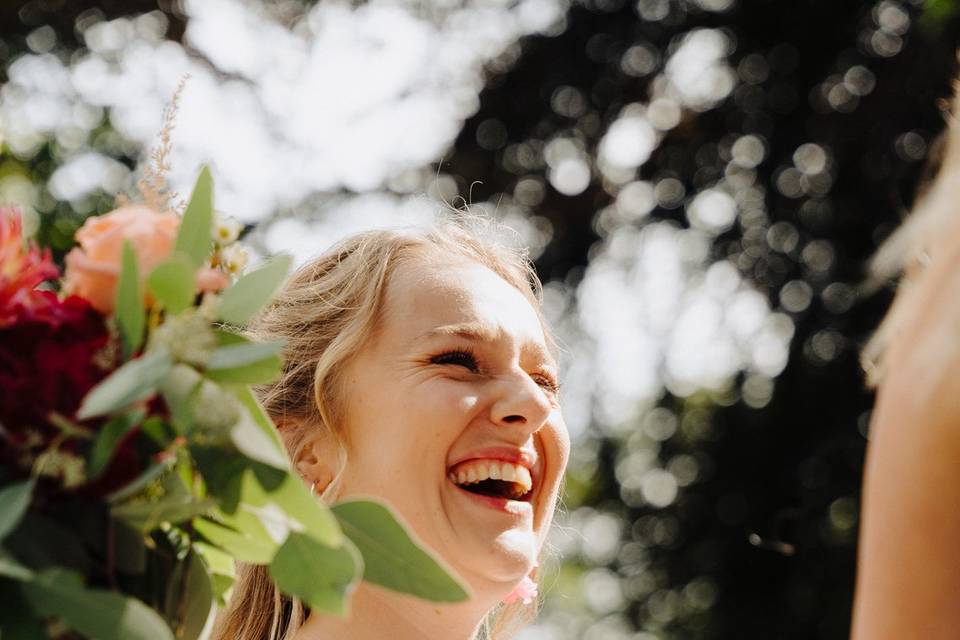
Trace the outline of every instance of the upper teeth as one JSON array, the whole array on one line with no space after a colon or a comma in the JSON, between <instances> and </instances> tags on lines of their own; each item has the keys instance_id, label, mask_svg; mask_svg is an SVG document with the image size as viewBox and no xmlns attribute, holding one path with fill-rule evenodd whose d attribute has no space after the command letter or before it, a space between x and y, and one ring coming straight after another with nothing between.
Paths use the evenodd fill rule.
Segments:
<instances>
[{"instance_id":1,"label":"upper teeth","mask_svg":"<svg viewBox=\"0 0 960 640\"><path fill-rule=\"evenodd\" d=\"M508 481L520 485L525 493L532 488L532 479L529 469L521 465L504 462L485 460L472 460L458 465L456 471L451 471L448 477L453 482L457 484L469 484L491 479Z\"/></svg>"}]
</instances>

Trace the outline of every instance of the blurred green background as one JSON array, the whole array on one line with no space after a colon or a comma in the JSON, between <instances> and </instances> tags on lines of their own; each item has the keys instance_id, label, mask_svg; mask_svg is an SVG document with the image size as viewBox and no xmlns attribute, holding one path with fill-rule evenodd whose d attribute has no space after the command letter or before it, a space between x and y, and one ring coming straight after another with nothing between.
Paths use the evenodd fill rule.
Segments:
<instances>
[{"instance_id":1,"label":"blurred green background","mask_svg":"<svg viewBox=\"0 0 960 640\"><path fill-rule=\"evenodd\" d=\"M564 345L564 406L575 444L563 508L552 543L545 612L522 638L614 640L845 638L848 632L855 562L859 490L872 396L865 388L857 353L887 307L890 291L863 295L864 263L906 212L940 130L956 70L957 14L953 0L400 0L371 3L219 0L34 0L0 3L0 199L22 205L42 240L62 254L83 217L111 209L115 192L135 194L136 172L161 126L161 110L185 72L190 74L174 133L173 185L185 190L201 162L212 163L222 209L251 227L250 241L259 254L286 251L303 261L342 235L367 227L420 222L464 202L515 227L546 284L546 306Z\"/></svg>"}]
</instances>

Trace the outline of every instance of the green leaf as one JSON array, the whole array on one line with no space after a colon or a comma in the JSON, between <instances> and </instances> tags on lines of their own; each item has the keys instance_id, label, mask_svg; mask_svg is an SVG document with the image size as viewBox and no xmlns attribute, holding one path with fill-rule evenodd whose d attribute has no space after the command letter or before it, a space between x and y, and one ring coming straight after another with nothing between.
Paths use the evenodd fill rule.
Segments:
<instances>
[{"instance_id":1,"label":"green leaf","mask_svg":"<svg viewBox=\"0 0 960 640\"><path fill-rule=\"evenodd\" d=\"M146 435L158 446L163 449L170 445L175 436L170 433L171 428L162 417L154 415L146 419L140 427L141 432Z\"/></svg>"},{"instance_id":2,"label":"green leaf","mask_svg":"<svg viewBox=\"0 0 960 640\"><path fill-rule=\"evenodd\" d=\"M228 369L208 370L205 375L211 380L222 383L263 384L272 382L278 378L282 369L282 362L278 356L270 356L259 361L250 364Z\"/></svg>"},{"instance_id":3,"label":"green leaf","mask_svg":"<svg viewBox=\"0 0 960 640\"><path fill-rule=\"evenodd\" d=\"M230 518L231 526L205 518L195 518L193 522L195 530L213 545L227 552L240 561L255 564L268 564L274 556L279 546L278 542L272 539L268 533L252 514L239 511Z\"/></svg>"},{"instance_id":4,"label":"green leaf","mask_svg":"<svg viewBox=\"0 0 960 640\"><path fill-rule=\"evenodd\" d=\"M328 546L337 547L345 540L336 519L330 509L311 494L299 476L262 465L255 465L244 475L241 493L243 503L259 506L264 506L272 503L300 525L302 531Z\"/></svg>"},{"instance_id":5,"label":"green leaf","mask_svg":"<svg viewBox=\"0 0 960 640\"><path fill-rule=\"evenodd\" d=\"M269 437L278 451L285 453L286 449L275 426L249 387L245 385L232 385L226 387L249 413L258 427Z\"/></svg>"},{"instance_id":6,"label":"green leaf","mask_svg":"<svg viewBox=\"0 0 960 640\"><path fill-rule=\"evenodd\" d=\"M347 610L346 596L362 573L362 559L348 542L338 548L330 548L307 535L291 533L270 564L269 572L275 583L284 593L300 598L312 609L328 614L343 615Z\"/></svg>"},{"instance_id":7,"label":"green leaf","mask_svg":"<svg viewBox=\"0 0 960 640\"><path fill-rule=\"evenodd\" d=\"M211 578L213 593L219 606L223 607L227 606L232 592L232 588L235 581L235 577L221 574L213 574Z\"/></svg>"},{"instance_id":8,"label":"green leaf","mask_svg":"<svg viewBox=\"0 0 960 640\"><path fill-rule=\"evenodd\" d=\"M283 342L270 342L266 343L241 343L220 347L214 351L207 365L206 376L211 379L220 382L259 384L270 382L278 377L282 368L282 361L277 354L283 346Z\"/></svg>"},{"instance_id":9,"label":"green leaf","mask_svg":"<svg viewBox=\"0 0 960 640\"><path fill-rule=\"evenodd\" d=\"M34 610L42 616L56 616L69 627L85 635L102 640L173 640L174 636L160 615L141 601L112 592L84 587L79 574L54 567L39 574L32 580L23 585L23 591Z\"/></svg>"},{"instance_id":10,"label":"green leaf","mask_svg":"<svg viewBox=\"0 0 960 640\"><path fill-rule=\"evenodd\" d=\"M332 509L346 535L358 548L364 559L364 580L397 591L435 602L460 602L468 599L469 594L466 587L441 566L439 562L417 545L388 507L383 504L367 500L353 500L334 505Z\"/></svg>"},{"instance_id":11,"label":"green leaf","mask_svg":"<svg viewBox=\"0 0 960 640\"><path fill-rule=\"evenodd\" d=\"M213 243L212 237L213 225L213 182L208 166L203 166L196 182L189 202L183 216L175 246L175 251L180 252L187 256L193 266L194 270L202 266L210 254Z\"/></svg>"},{"instance_id":12,"label":"green leaf","mask_svg":"<svg viewBox=\"0 0 960 640\"><path fill-rule=\"evenodd\" d=\"M171 258L155 267L149 276L147 282L150 292L168 313L176 314L192 306L195 292L194 279L194 269L189 257L183 254L175 253Z\"/></svg>"},{"instance_id":13,"label":"green leaf","mask_svg":"<svg viewBox=\"0 0 960 640\"><path fill-rule=\"evenodd\" d=\"M186 570L186 579L171 580L168 586L167 601L169 617L174 618L177 614L181 600L185 605L182 619L177 620L177 637L192 640L198 639L207 621L214 598L211 578L204 563L196 553L190 555L189 560L180 563L181 571Z\"/></svg>"},{"instance_id":14,"label":"green leaf","mask_svg":"<svg viewBox=\"0 0 960 640\"><path fill-rule=\"evenodd\" d=\"M125 407L138 400L147 398L155 393L161 382L170 370L173 364L169 352L164 348L158 348L124 364L91 390L84 399L77 414L79 421L108 414Z\"/></svg>"},{"instance_id":15,"label":"green leaf","mask_svg":"<svg viewBox=\"0 0 960 640\"><path fill-rule=\"evenodd\" d=\"M292 263L292 258L288 256L279 256L265 263L257 269L246 274L221 294L218 312L220 319L227 323L242 326L269 300L286 277Z\"/></svg>"},{"instance_id":16,"label":"green leaf","mask_svg":"<svg viewBox=\"0 0 960 640\"><path fill-rule=\"evenodd\" d=\"M5 549L17 562L34 569L41 569L55 566L72 568L86 575L92 570L93 564L87 547L81 537L83 525L76 514L72 514L66 521L62 523L48 516L29 510L20 525L3 542Z\"/></svg>"},{"instance_id":17,"label":"green leaf","mask_svg":"<svg viewBox=\"0 0 960 640\"><path fill-rule=\"evenodd\" d=\"M111 507L111 515L140 530L146 532L151 530L163 523L175 524L209 512L217 506L214 500L196 500L186 493L166 496L159 500L148 502L137 502Z\"/></svg>"},{"instance_id":18,"label":"green leaf","mask_svg":"<svg viewBox=\"0 0 960 640\"><path fill-rule=\"evenodd\" d=\"M218 574L233 577L235 574L235 566L232 557L220 549L211 545L199 541L193 543L193 548L203 559L212 574Z\"/></svg>"},{"instance_id":19,"label":"green leaf","mask_svg":"<svg viewBox=\"0 0 960 640\"><path fill-rule=\"evenodd\" d=\"M228 327L222 326L215 329L214 332L219 346L225 346L239 344L251 344L252 340L237 332Z\"/></svg>"},{"instance_id":20,"label":"green leaf","mask_svg":"<svg viewBox=\"0 0 960 640\"><path fill-rule=\"evenodd\" d=\"M113 538L114 542L113 549L116 570L127 575L143 575L147 568L147 561L148 551L143 533L119 521L114 520L108 525L113 527Z\"/></svg>"},{"instance_id":21,"label":"green leaf","mask_svg":"<svg viewBox=\"0 0 960 640\"><path fill-rule=\"evenodd\" d=\"M97 435L87 461L87 476L92 479L98 477L107 467L118 445L130 431L142 421L145 415L144 410L135 410L135 411L117 416L104 425Z\"/></svg>"},{"instance_id":22,"label":"green leaf","mask_svg":"<svg viewBox=\"0 0 960 640\"><path fill-rule=\"evenodd\" d=\"M35 575L32 570L18 562L0 548L0 576L11 578L22 581L27 581L32 579Z\"/></svg>"},{"instance_id":23,"label":"green leaf","mask_svg":"<svg viewBox=\"0 0 960 640\"><path fill-rule=\"evenodd\" d=\"M215 370L230 369L261 361L280 352L284 345L282 341L272 342L254 342L238 343L222 346L213 351L207 365L207 370Z\"/></svg>"},{"instance_id":24,"label":"green leaf","mask_svg":"<svg viewBox=\"0 0 960 640\"><path fill-rule=\"evenodd\" d=\"M233 559L230 555L215 547L198 541L193 543L193 548L204 561L209 571L213 596L219 605L224 606L229 598L229 592L235 580L235 567Z\"/></svg>"},{"instance_id":25,"label":"green leaf","mask_svg":"<svg viewBox=\"0 0 960 640\"><path fill-rule=\"evenodd\" d=\"M123 245L121 267L116 293L115 314L123 344L124 357L127 358L139 349L143 342L146 317L143 298L140 288L140 282L136 257L134 249L129 240L125 240Z\"/></svg>"},{"instance_id":26,"label":"green leaf","mask_svg":"<svg viewBox=\"0 0 960 640\"><path fill-rule=\"evenodd\" d=\"M238 507L240 500L242 478L245 471L250 462L245 456L239 455L230 447L205 443L189 442L189 449L206 486L207 496L216 499L219 503L221 510L227 513L233 513Z\"/></svg>"},{"instance_id":27,"label":"green leaf","mask_svg":"<svg viewBox=\"0 0 960 640\"><path fill-rule=\"evenodd\" d=\"M172 467L174 460L164 460L147 468L142 474L126 485L118 489L106 497L109 504L117 504L138 493L144 489Z\"/></svg>"},{"instance_id":28,"label":"green leaf","mask_svg":"<svg viewBox=\"0 0 960 640\"><path fill-rule=\"evenodd\" d=\"M0 492L0 542L4 539L7 535L17 527L28 509L35 483L33 478L23 482L6 486Z\"/></svg>"},{"instance_id":29,"label":"green leaf","mask_svg":"<svg viewBox=\"0 0 960 640\"><path fill-rule=\"evenodd\" d=\"M289 469L290 463L285 451L277 446L274 440L268 435L244 406L238 403L240 417L230 430L230 439L238 450L250 458L281 470Z\"/></svg>"}]
</instances>

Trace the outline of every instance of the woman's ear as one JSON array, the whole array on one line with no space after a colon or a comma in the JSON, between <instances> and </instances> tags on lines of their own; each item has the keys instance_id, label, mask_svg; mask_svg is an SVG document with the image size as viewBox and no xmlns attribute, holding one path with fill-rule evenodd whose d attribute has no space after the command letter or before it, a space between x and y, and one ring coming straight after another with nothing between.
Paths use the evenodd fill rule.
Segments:
<instances>
[{"instance_id":1,"label":"woman's ear","mask_svg":"<svg viewBox=\"0 0 960 640\"><path fill-rule=\"evenodd\" d=\"M312 488L316 495L321 495L333 481L339 471L340 461L339 446L334 435L324 428L313 428L313 432L299 449L293 462L298 472Z\"/></svg>"}]
</instances>

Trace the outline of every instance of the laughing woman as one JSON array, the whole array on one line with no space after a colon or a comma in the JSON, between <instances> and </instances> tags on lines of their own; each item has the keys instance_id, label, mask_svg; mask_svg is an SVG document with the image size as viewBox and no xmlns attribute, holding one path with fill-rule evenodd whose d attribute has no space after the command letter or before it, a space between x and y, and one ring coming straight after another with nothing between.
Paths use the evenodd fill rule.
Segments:
<instances>
[{"instance_id":1,"label":"laughing woman","mask_svg":"<svg viewBox=\"0 0 960 640\"><path fill-rule=\"evenodd\" d=\"M960 210L957 205L960 188L960 140L955 101L954 114L950 116L939 174L918 201L908 222L883 246L874 262L874 274L885 277L902 268L905 274L890 311L867 350L868 371L879 384L867 455L853 631L853 640L955 639L960 631L960 392Z\"/></svg>"},{"instance_id":2,"label":"laughing woman","mask_svg":"<svg viewBox=\"0 0 960 640\"><path fill-rule=\"evenodd\" d=\"M472 599L454 606L430 603L363 583L353 592L347 618L311 614L300 602L286 598L272 584L264 566L243 566L228 609L222 616L214 636L222 640L421 639L505 638L536 611L534 576L553 514L570 446L559 407L554 345L539 305L539 283L526 259L458 226L446 223L424 233L375 231L351 238L297 271L250 330L261 340L286 340L284 375L261 393L261 400L281 432L296 469L321 499L330 504L354 496L373 496L388 502L426 546L468 585Z\"/></svg>"}]
</instances>

